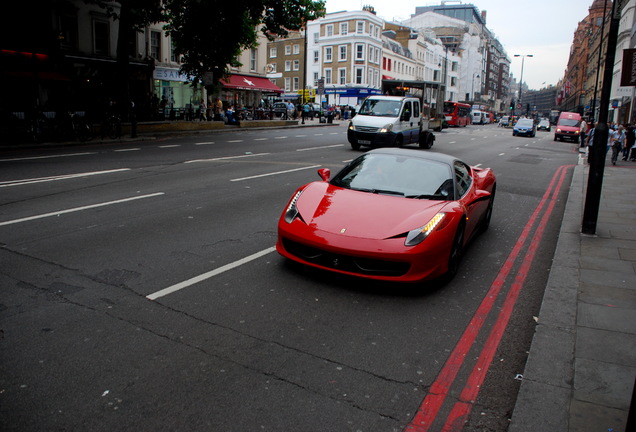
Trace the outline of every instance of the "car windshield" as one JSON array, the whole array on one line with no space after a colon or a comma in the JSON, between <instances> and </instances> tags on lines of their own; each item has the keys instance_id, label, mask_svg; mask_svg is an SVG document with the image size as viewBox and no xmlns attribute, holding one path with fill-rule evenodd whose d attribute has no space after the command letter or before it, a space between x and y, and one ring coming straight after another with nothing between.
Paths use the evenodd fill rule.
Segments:
<instances>
[{"instance_id":1,"label":"car windshield","mask_svg":"<svg viewBox=\"0 0 636 432\"><path fill-rule=\"evenodd\" d=\"M532 127L532 120L528 119L521 119L517 122L517 126L530 127Z\"/></svg>"},{"instance_id":2,"label":"car windshield","mask_svg":"<svg viewBox=\"0 0 636 432\"><path fill-rule=\"evenodd\" d=\"M561 126L572 127L580 127L580 122L576 120L570 119L561 119L559 122L560 127Z\"/></svg>"},{"instance_id":3,"label":"car windshield","mask_svg":"<svg viewBox=\"0 0 636 432\"><path fill-rule=\"evenodd\" d=\"M540 125L547 125L549 124L547 120L541 120L539 124Z\"/></svg>"},{"instance_id":4,"label":"car windshield","mask_svg":"<svg viewBox=\"0 0 636 432\"><path fill-rule=\"evenodd\" d=\"M417 157L410 157L402 155L380 154L371 154L367 153L355 160L334 177L330 184L340 187L372 193L381 194L403 196L407 198L447 200L454 198L454 188L450 166L444 163Z\"/></svg>"},{"instance_id":5,"label":"car windshield","mask_svg":"<svg viewBox=\"0 0 636 432\"><path fill-rule=\"evenodd\" d=\"M397 117L399 114L401 106L401 100L368 99L364 101L358 113L362 115L373 116L378 116Z\"/></svg>"}]
</instances>

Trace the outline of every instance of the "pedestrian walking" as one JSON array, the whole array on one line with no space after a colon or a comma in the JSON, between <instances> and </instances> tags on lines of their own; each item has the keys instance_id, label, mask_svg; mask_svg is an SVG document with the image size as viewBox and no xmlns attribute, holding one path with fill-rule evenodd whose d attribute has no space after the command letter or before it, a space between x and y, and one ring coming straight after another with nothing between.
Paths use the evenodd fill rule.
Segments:
<instances>
[{"instance_id":1,"label":"pedestrian walking","mask_svg":"<svg viewBox=\"0 0 636 432\"><path fill-rule=\"evenodd\" d=\"M586 136L588 131L588 126L585 120L583 118L580 125L580 147L585 147Z\"/></svg>"},{"instance_id":2,"label":"pedestrian walking","mask_svg":"<svg viewBox=\"0 0 636 432\"><path fill-rule=\"evenodd\" d=\"M612 136L612 155L611 160L613 165L616 165L619 153L621 152L625 144L626 139L624 129L622 125L619 125L617 129Z\"/></svg>"},{"instance_id":3,"label":"pedestrian walking","mask_svg":"<svg viewBox=\"0 0 636 432\"><path fill-rule=\"evenodd\" d=\"M622 160L626 162L630 155L630 151L636 142L636 135L635 130L633 125L629 124L626 127L625 133L626 137L624 145L622 150L623 156Z\"/></svg>"}]
</instances>

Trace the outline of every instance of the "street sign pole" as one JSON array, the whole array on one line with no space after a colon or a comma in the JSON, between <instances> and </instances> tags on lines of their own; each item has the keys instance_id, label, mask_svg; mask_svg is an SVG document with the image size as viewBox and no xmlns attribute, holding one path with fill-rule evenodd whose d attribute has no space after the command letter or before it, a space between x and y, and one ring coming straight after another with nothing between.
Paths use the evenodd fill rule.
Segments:
<instances>
[{"instance_id":1,"label":"street sign pole","mask_svg":"<svg viewBox=\"0 0 636 432\"><path fill-rule=\"evenodd\" d=\"M593 144L590 148L590 165L582 224L582 233L595 235L600 203L609 129L607 123L613 72L620 16L620 7L616 9L617 3L621 4L621 0L617 0L612 3L612 7L604 71L600 105L600 111L594 132Z\"/></svg>"}]
</instances>

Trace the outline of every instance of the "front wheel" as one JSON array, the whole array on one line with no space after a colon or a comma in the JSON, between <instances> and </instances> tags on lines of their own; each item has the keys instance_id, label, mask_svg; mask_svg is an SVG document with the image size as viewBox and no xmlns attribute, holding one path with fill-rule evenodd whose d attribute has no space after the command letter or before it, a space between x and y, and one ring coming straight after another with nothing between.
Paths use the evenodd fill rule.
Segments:
<instances>
[{"instance_id":1,"label":"front wheel","mask_svg":"<svg viewBox=\"0 0 636 432\"><path fill-rule=\"evenodd\" d=\"M463 220L459 225L455 235L449 256L448 265L448 269L445 278L448 282L455 277L459 269L463 253L464 231L465 225Z\"/></svg>"},{"instance_id":2,"label":"front wheel","mask_svg":"<svg viewBox=\"0 0 636 432\"><path fill-rule=\"evenodd\" d=\"M493 209L496 190L496 182L493 186L487 209L481 224L481 231L484 232L488 230L490 223L492 215Z\"/></svg>"}]
</instances>

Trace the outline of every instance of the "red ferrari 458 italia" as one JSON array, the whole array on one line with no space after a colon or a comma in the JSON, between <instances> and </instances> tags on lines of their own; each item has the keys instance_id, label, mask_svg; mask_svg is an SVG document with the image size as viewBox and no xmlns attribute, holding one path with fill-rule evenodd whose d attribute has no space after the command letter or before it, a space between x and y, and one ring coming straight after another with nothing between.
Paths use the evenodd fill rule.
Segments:
<instances>
[{"instance_id":1,"label":"red ferrari 458 italia","mask_svg":"<svg viewBox=\"0 0 636 432\"><path fill-rule=\"evenodd\" d=\"M356 158L330 180L330 169L318 169L321 180L302 186L295 192L281 215L278 225L277 251L286 258L306 265L350 275L388 281L415 282L442 277L452 278L457 272L464 246L475 234L488 228L491 218L496 188L496 178L491 169L472 167L454 157L442 154L397 148L399 149L375 149Z\"/></svg>"}]
</instances>

